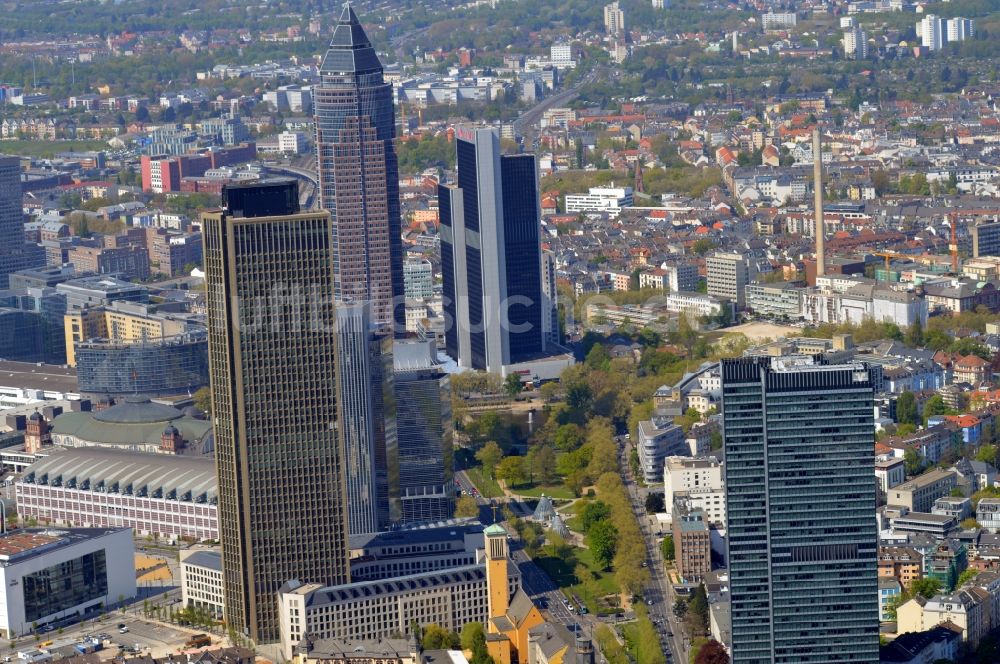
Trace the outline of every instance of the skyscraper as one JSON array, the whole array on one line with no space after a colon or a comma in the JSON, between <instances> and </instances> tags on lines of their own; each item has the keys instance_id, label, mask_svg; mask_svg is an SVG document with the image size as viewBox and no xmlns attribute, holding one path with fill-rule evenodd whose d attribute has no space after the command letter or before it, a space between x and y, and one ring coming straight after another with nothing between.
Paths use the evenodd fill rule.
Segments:
<instances>
[{"instance_id":1,"label":"skyscraper","mask_svg":"<svg viewBox=\"0 0 1000 664\"><path fill-rule=\"evenodd\" d=\"M613 37L620 37L624 35L625 29L625 23L624 12L620 9L619 2L616 1L604 6L604 23L607 35Z\"/></svg>"},{"instance_id":2,"label":"skyscraper","mask_svg":"<svg viewBox=\"0 0 1000 664\"><path fill-rule=\"evenodd\" d=\"M223 209L203 214L210 375L219 496L218 510L222 556L226 620L233 629L259 643L277 640L279 633L275 594L288 579L339 585L348 582L343 452L338 441L334 373L336 350L330 215L327 211L299 212L297 186L292 180L227 186L223 192Z\"/></svg>"},{"instance_id":3,"label":"skyscraper","mask_svg":"<svg viewBox=\"0 0 1000 664\"><path fill-rule=\"evenodd\" d=\"M450 518L454 510L454 499L451 396L449 378L436 359L434 340L418 341L397 341L393 349L395 374L396 418L399 447L399 495L402 508L402 520L407 523L438 520Z\"/></svg>"},{"instance_id":4,"label":"skyscraper","mask_svg":"<svg viewBox=\"0 0 1000 664\"><path fill-rule=\"evenodd\" d=\"M333 221L332 250L334 269L334 290L337 301L371 301L373 323L386 326L395 322L397 331L405 331L405 310L397 159L393 142L395 129L392 86L384 81L382 66L354 11L347 5L337 26L320 68L320 82L314 91L317 162L321 206L331 212Z\"/></svg>"},{"instance_id":5,"label":"skyscraper","mask_svg":"<svg viewBox=\"0 0 1000 664\"><path fill-rule=\"evenodd\" d=\"M535 157L529 154L501 156L498 135L491 129L458 129L457 138L457 185L438 187L442 242L441 246L447 353L464 368L501 372L504 366L536 356L545 350L544 310L547 301L542 292L540 220Z\"/></svg>"},{"instance_id":6,"label":"skyscraper","mask_svg":"<svg viewBox=\"0 0 1000 664\"><path fill-rule=\"evenodd\" d=\"M388 479L399 475L393 391L392 337L373 329L368 302L355 304L338 304L336 313L337 323L337 383L338 430L342 439L345 457L348 522L350 535L372 533L387 528L390 523L399 521L398 487Z\"/></svg>"},{"instance_id":7,"label":"skyscraper","mask_svg":"<svg viewBox=\"0 0 1000 664\"><path fill-rule=\"evenodd\" d=\"M728 551L731 603L732 660L734 664L811 663L873 663L878 661L877 523L872 517L876 504L876 484L873 472L874 392L881 387L881 367L862 364L826 365L819 359L804 357L723 359L722 372Z\"/></svg>"},{"instance_id":8,"label":"skyscraper","mask_svg":"<svg viewBox=\"0 0 1000 664\"><path fill-rule=\"evenodd\" d=\"M0 289L9 288L9 274L25 267L24 260L25 239L20 172L20 161L18 157L0 155Z\"/></svg>"}]
</instances>

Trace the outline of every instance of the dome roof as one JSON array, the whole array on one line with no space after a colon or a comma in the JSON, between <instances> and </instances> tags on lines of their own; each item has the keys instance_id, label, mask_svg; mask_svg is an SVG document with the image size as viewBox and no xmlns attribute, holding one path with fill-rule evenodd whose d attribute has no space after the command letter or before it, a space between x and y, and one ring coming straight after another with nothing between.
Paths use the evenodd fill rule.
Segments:
<instances>
[{"instance_id":1,"label":"dome roof","mask_svg":"<svg viewBox=\"0 0 1000 664\"><path fill-rule=\"evenodd\" d=\"M172 425L168 425L164 430L164 435L171 436L177 435L179 433L177 429Z\"/></svg>"},{"instance_id":2,"label":"dome roof","mask_svg":"<svg viewBox=\"0 0 1000 664\"><path fill-rule=\"evenodd\" d=\"M94 419L102 422L124 424L138 424L145 423L168 422L183 416L182 412L178 409L165 405L152 403L147 397L127 397L124 401L94 415Z\"/></svg>"},{"instance_id":3,"label":"dome roof","mask_svg":"<svg viewBox=\"0 0 1000 664\"><path fill-rule=\"evenodd\" d=\"M30 415L29 415L28 419L34 421L38 421L42 419L42 417L38 411L37 410Z\"/></svg>"}]
</instances>

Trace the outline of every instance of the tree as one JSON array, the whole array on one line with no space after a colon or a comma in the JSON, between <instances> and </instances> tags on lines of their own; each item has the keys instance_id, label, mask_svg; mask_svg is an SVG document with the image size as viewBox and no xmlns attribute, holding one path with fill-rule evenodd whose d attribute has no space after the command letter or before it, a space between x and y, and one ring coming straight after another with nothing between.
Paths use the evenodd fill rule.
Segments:
<instances>
[{"instance_id":1,"label":"tree","mask_svg":"<svg viewBox=\"0 0 1000 664\"><path fill-rule=\"evenodd\" d=\"M678 597L675 602L672 610L675 616L679 619L683 619L687 611L687 604L683 598Z\"/></svg>"},{"instance_id":2,"label":"tree","mask_svg":"<svg viewBox=\"0 0 1000 664\"><path fill-rule=\"evenodd\" d=\"M905 471L908 476L913 476L920 473L924 466L923 458L912 448L907 448L904 453L904 463Z\"/></svg>"},{"instance_id":3,"label":"tree","mask_svg":"<svg viewBox=\"0 0 1000 664\"><path fill-rule=\"evenodd\" d=\"M503 388L504 392L512 399L516 398L523 390L523 384L520 375L512 372L504 379Z\"/></svg>"},{"instance_id":4,"label":"tree","mask_svg":"<svg viewBox=\"0 0 1000 664\"><path fill-rule=\"evenodd\" d=\"M600 500L596 500L586 504L580 513L581 523L581 527L584 533L588 533L591 527L596 523L602 520L608 519L611 515L611 509L608 504Z\"/></svg>"},{"instance_id":5,"label":"tree","mask_svg":"<svg viewBox=\"0 0 1000 664\"><path fill-rule=\"evenodd\" d=\"M694 660L694 664L730 664L730 659L724 647L718 641L710 640L700 648Z\"/></svg>"},{"instance_id":6,"label":"tree","mask_svg":"<svg viewBox=\"0 0 1000 664\"><path fill-rule=\"evenodd\" d=\"M580 426L574 423L568 423L559 426L554 435L553 442L560 451L566 452L570 452L580 447L584 441L584 433Z\"/></svg>"},{"instance_id":7,"label":"tree","mask_svg":"<svg viewBox=\"0 0 1000 664\"><path fill-rule=\"evenodd\" d=\"M193 405L206 414L210 415L212 411L211 396L211 392L209 387L205 386L196 391L193 396Z\"/></svg>"},{"instance_id":8,"label":"tree","mask_svg":"<svg viewBox=\"0 0 1000 664\"><path fill-rule=\"evenodd\" d=\"M670 534L663 538L660 544L662 557L666 561L673 561L675 558L675 548L673 538Z\"/></svg>"},{"instance_id":9,"label":"tree","mask_svg":"<svg viewBox=\"0 0 1000 664\"><path fill-rule=\"evenodd\" d=\"M959 524L962 529L971 530L975 529L977 530L981 528L981 526L977 520L973 516L968 518L964 519Z\"/></svg>"},{"instance_id":10,"label":"tree","mask_svg":"<svg viewBox=\"0 0 1000 664\"><path fill-rule=\"evenodd\" d=\"M938 579L931 577L925 577L920 579L916 579L911 582L909 589L910 596L920 595L926 599L930 599L939 593L942 588L942 584Z\"/></svg>"},{"instance_id":11,"label":"tree","mask_svg":"<svg viewBox=\"0 0 1000 664\"><path fill-rule=\"evenodd\" d=\"M971 581L975 579L978 575L979 571L975 569L968 568L960 574L956 583L956 589L960 588Z\"/></svg>"},{"instance_id":12,"label":"tree","mask_svg":"<svg viewBox=\"0 0 1000 664\"><path fill-rule=\"evenodd\" d=\"M150 121L150 114L147 107L143 105L141 105L136 108L135 114L137 121L142 123Z\"/></svg>"},{"instance_id":13,"label":"tree","mask_svg":"<svg viewBox=\"0 0 1000 664\"><path fill-rule=\"evenodd\" d=\"M475 517L479 517L479 507L475 499L472 496L464 495L458 498L456 502L455 513L455 518Z\"/></svg>"},{"instance_id":14,"label":"tree","mask_svg":"<svg viewBox=\"0 0 1000 664\"><path fill-rule=\"evenodd\" d=\"M996 464L998 447L993 444L985 444L976 453L976 460L994 465Z\"/></svg>"},{"instance_id":15,"label":"tree","mask_svg":"<svg viewBox=\"0 0 1000 664\"><path fill-rule=\"evenodd\" d=\"M537 480L542 484L547 485L551 484L555 481L556 455L554 450L551 445L545 444L533 446L526 459L524 471L533 481L536 474Z\"/></svg>"},{"instance_id":16,"label":"tree","mask_svg":"<svg viewBox=\"0 0 1000 664\"><path fill-rule=\"evenodd\" d=\"M923 346L923 331L922 326L919 320L916 320L913 324L908 327L904 337L905 344L915 348Z\"/></svg>"},{"instance_id":17,"label":"tree","mask_svg":"<svg viewBox=\"0 0 1000 664\"><path fill-rule=\"evenodd\" d=\"M949 414L951 411L945 403L941 395L936 394L928 399L924 406L924 416L925 422L934 416Z\"/></svg>"},{"instance_id":18,"label":"tree","mask_svg":"<svg viewBox=\"0 0 1000 664\"><path fill-rule=\"evenodd\" d=\"M896 420L901 424L905 423L915 425L919 424L919 415L915 397L913 393L909 391L905 391L897 398L896 409Z\"/></svg>"},{"instance_id":19,"label":"tree","mask_svg":"<svg viewBox=\"0 0 1000 664\"><path fill-rule=\"evenodd\" d=\"M617 546L618 531L609 520L601 520L591 526L587 533L586 539L595 561L601 569L608 569L614 557Z\"/></svg>"},{"instance_id":20,"label":"tree","mask_svg":"<svg viewBox=\"0 0 1000 664\"><path fill-rule=\"evenodd\" d=\"M495 475L496 479L504 481L508 487L524 484L527 480L527 476L523 457L517 456L509 456L502 459L496 467Z\"/></svg>"},{"instance_id":21,"label":"tree","mask_svg":"<svg viewBox=\"0 0 1000 664\"><path fill-rule=\"evenodd\" d=\"M699 584L688 605L688 620L692 627L695 634L700 635L707 633L709 622L709 610L707 594L704 584Z\"/></svg>"},{"instance_id":22,"label":"tree","mask_svg":"<svg viewBox=\"0 0 1000 664\"><path fill-rule=\"evenodd\" d=\"M664 499L664 495L659 493L654 492L647 495L645 502L645 509L648 514L652 514L664 511L665 507Z\"/></svg>"},{"instance_id":23,"label":"tree","mask_svg":"<svg viewBox=\"0 0 1000 664\"><path fill-rule=\"evenodd\" d=\"M480 462L483 470L488 476L493 477L498 465L503 457L503 453L499 445L494 441L489 441L475 454L475 458Z\"/></svg>"},{"instance_id":24,"label":"tree","mask_svg":"<svg viewBox=\"0 0 1000 664\"><path fill-rule=\"evenodd\" d=\"M421 642L424 650L456 649L460 646L461 641L459 635L444 628L436 624L432 623L423 628Z\"/></svg>"},{"instance_id":25,"label":"tree","mask_svg":"<svg viewBox=\"0 0 1000 664\"><path fill-rule=\"evenodd\" d=\"M460 635L460 645L463 650L474 650L477 642L481 641L485 644L485 633L483 624L478 622L472 622L464 625L461 630Z\"/></svg>"}]
</instances>

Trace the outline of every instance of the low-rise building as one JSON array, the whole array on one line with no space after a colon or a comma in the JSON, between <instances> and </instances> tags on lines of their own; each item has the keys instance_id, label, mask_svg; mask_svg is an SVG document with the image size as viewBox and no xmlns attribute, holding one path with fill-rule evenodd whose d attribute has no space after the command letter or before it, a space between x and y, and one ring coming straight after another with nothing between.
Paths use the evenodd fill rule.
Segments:
<instances>
[{"instance_id":1,"label":"low-rise building","mask_svg":"<svg viewBox=\"0 0 1000 664\"><path fill-rule=\"evenodd\" d=\"M20 529L0 535L0 621L0 631L4 638L11 639L27 634L41 626L53 623L69 617L97 615L112 601L134 598L136 591L134 548L130 528L52 530Z\"/></svg>"},{"instance_id":2,"label":"low-rise building","mask_svg":"<svg viewBox=\"0 0 1000 664\"><path fill-rule=\"evenodd\" d=\"M878 575L882 578L894 578L905 588L909 588L912 582L923 577L923 555L915 549L908 547L880 546L878 556Z\"/></svg>"},{"instance_id":3,"label":"low-rise building","mask_svg":"<svg viewBox=\"0 0 1000 664\"><path fill-rule=\"evenodd\" d=\"M898 633L919 632L931 629L945 622L950 622L961 630L962 640L968 647L975 648L981 640L991 629L991 622L989 612L991 601L990 593L980 587L970 587L948 594L938 595L928 600L919 596L906 602L897 609L897 629Z\"/></svg>"},{"instance_id":4,"label":"low-rise building","mask_svg":"<svg viewBox=\"0 0 1000 664\"><path fill-rule=\"evenodd\" d=\"M900 582L893 577L881 577L878 579L880 618L881 621L891 621L893 618L891 611L896 598L901 594L902 590Z\"/></svg>"},{"instance_id":5,"label":"low-rise building","mask_svg":"<svg viewBox=\"0 0 1000 664\"><path fill-rule=\"evenodd\" d=\"M982 498L979 502L976 508L976 521L985 529L992 533L1000 533L1000 498Z\"/></svg>"},{"instance_id":6,"label":"low-rise building","mask_svg":"<svg viewBox=\"0 0 1000 664\"><path fill-rule=\"evenodd\" d=\"M938 498L948 495L957 483L957 475L954 471L939 469L933 469L911 480L890 489L887 498L887 503L892 506L904 507L913 512L922 512L929 513Z\"/></svg>"},{"instance_id":7,"label":"low-rise building","mask_svg":"<svg viewBox=\"0 0 1000 664\"><path fill-rule=\"evenodd\" d=\"M224 601L221 556L218 549L198 547L180 550L180 559L182 607L206 610L214 619L222 619L224 615Z\"/></svg>"}]
</instances>

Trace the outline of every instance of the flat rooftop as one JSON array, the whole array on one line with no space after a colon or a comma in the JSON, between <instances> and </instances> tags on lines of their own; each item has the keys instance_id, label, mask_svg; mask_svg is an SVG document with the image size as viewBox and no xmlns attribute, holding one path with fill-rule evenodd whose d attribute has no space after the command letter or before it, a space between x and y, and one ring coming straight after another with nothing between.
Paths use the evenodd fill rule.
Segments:
<instances>
[{"instance_id":1,"label":"flat rooftop","mask_svg":"<svg viewBox=\"0 0 1000 664\"><path fill-rule=\"evenodd\" d=\"M65 368L59 365L41 364L0 360L0 386L61 392L77 392L78 385L75 368Z\"/></svg>"},{"instance_id":2,"label":"flat rooftop","mask_svg":"<svg viewBox=\"0 0 1000 664\"><path fill-rule=\"evenodd\" d=\"M19 554L34 550L49 545L55 544L63 540L62 539L48 534L29 532L16 532L0 537L0 559L8 559Z\"/></svg>"},{"instance_id":3,"label":"flat rooftop","mask_svg":"<svg viewBox=\"0 0 1000 664\"><path fill-rule=\"evenodd\" d=\"M64 529L50 528L37 528L33 529L19 529L0 536L0 564L16 562L20 559L29 558L55 548L102 537L115 533L124 532L131 532L131 528L68 528Z\"/></svg>"}]
</instances>

